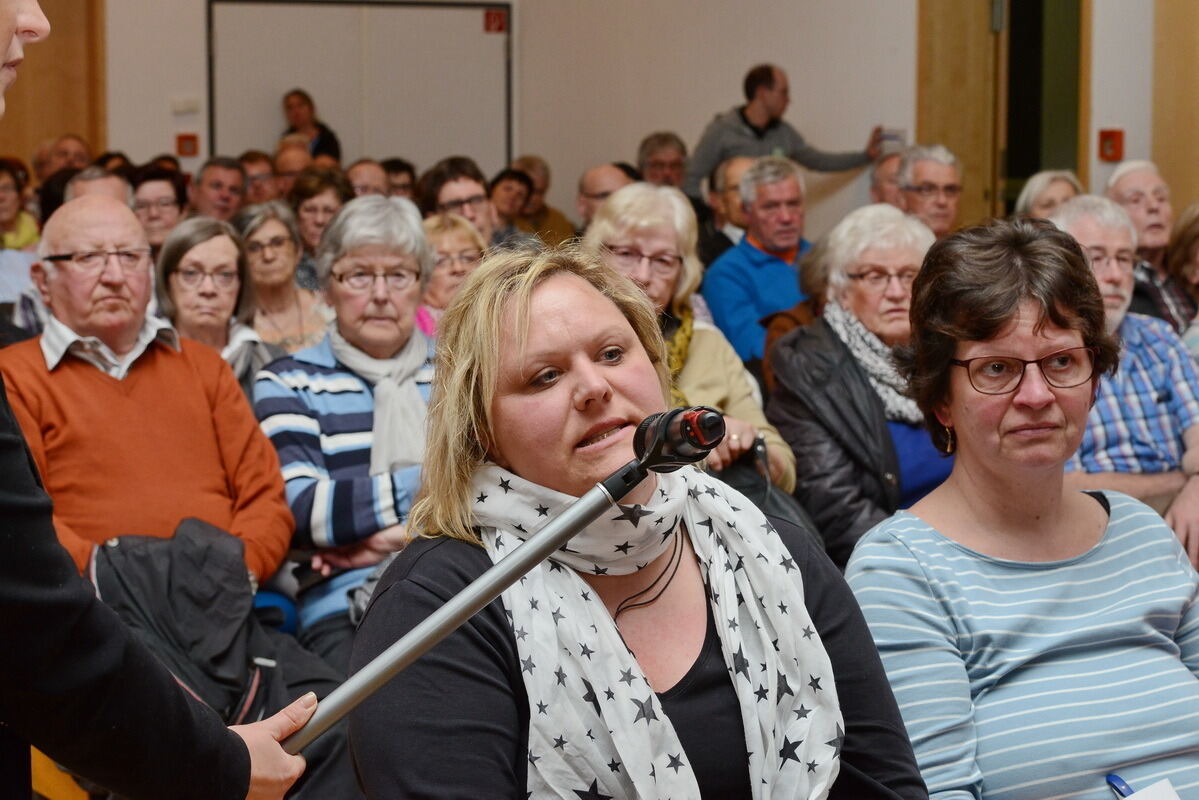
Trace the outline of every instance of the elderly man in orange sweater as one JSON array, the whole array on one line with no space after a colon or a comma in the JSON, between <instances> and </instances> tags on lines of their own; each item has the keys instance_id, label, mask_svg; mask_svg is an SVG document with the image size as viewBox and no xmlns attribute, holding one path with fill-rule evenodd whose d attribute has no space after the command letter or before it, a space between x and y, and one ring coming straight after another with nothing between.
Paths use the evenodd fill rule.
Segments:
<instances>
[{"instance_id":1,"label":"elderly man in orange sweater","mask_svg":"<svg viewBox=\"0 0 1199 800\"><path fill-rule=\"evenodd\" d=\"M293 527L275 451L261 431L231 371L216 351L179 336L168 323L145 314L152 287L150 250L142 225L126 205L106 197L85 196L62 206L47 222L32 278L51 314L43 336L0 351L0 365L14 410L54 503L55 524L60 540L82 569L95 545L125 533L169 537L183 518L197 517L243 540L247 568L262 583L274 573L286 552Z\"/></svg>"},{"instance_id":2,"label":"elderly man in orange sweater","mask_svg":"<svg viewBox=\"0 0 1199 800\"><path fill-rule=\"evenodd\" d=\"M124 534L171 537L182 519L196 517L242 539L247 570L261 584L273 575L286 553L293 529L276 451L261 431L234 374L215 350L179 336L169 324L146 313L152 286L150 249L141 223L126 205L110 197L85 196L64 204L47 221L31 276L51 315L41 337L0 350L0 368L11 405L52 502L54 522L60 541L83 570L97 545ZM297 797L359 798L340 725L307 750L308 770L294 790ZM294 698L311 689L322 697L342 676L286 634L269 632L285 693Z\"/></svg>"}]
</instances>

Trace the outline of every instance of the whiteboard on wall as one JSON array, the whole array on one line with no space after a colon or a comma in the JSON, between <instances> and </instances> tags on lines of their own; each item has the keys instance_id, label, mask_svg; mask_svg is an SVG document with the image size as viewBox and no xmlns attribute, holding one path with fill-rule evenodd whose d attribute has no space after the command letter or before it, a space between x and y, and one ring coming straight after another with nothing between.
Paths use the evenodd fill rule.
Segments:
<instances>
[{"instance_id":1,"label":"whiteboard on wall","mask_svg":"<svg viewBox=\"0 0 1199 800\"><path fill-rule=\"evenodd\" d=\"M313 95L319 118L334 130L342 145L343 165L360 158L405 157L422 171L448 155L469 155L488 176L505 166L511 159L510 7L500 2L485 5L336 0L209 0L209 45L210 141L213 154L236 156L247 149L273 150L286 127L281 97L292 88L301 87ZM496 10L504 12L497 26Z\"/></svg>"}]
</instances>

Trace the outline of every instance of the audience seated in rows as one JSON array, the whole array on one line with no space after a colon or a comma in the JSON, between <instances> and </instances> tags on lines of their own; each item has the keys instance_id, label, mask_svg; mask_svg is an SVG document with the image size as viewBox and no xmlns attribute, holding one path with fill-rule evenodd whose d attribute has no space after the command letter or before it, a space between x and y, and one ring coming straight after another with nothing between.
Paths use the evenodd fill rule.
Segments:
<instances>
[{"instance_id":1,"label":"audience seated in rows","mask_svg":"<svg viewBox=\"0 0 1199 800\"><path fill-rule=\"evenodd\" d=\"M234 218L234 224L244 242L255 301L251 326L263 341L290 354L321 342L333 314L316 290L300 286L298 270L302 248L300 232L293 211L280 200L246 207Z\"/></svg>"},{"instance_id":2,"label":"audience seated in rows","mask_svg":"<svg viewBox=\"0 0 1199 800\"><path fill-rule=\"evenodd\" d=\"M231 224L208 217L193 217L176 226L164 243L157 261L155 286L159 312L180 335L211 347L228 363L244 393L249 397L256 374L264 365L286 354L280 347L266 343L248 323L254 318L254 288L250 276L245 247L241 237Z\"/></svg>"},{"instance_id":3,"label":"audience seated in rows","mask_svg":"<svg viewBox=\"0 0 1199 800\"><path fill-rule=\"evenodd\" d=\"M1199 302L1199 203L1193 203L1179 215L1172 230L1166 258L1166 269L1171 278L1184 288L1195 302ZM1194 356L1199 356L1199 315L1189 323L1182 336L1185 345Z\"/></svg>"},{"instance_id":4,"label":"audience seated in rows","mask_svg":"<svg viewBox=\"0 0 1199 800\"><path fill-rule=\"evenodd\" d=\"M242 153L238 158L245 174L245 196L244 201L247 205L266 202L276 199L280 196L272 157L264 151L251 149Z\"/></svg>"},{"instance_id":5,"label":"audience seated in rows","mask_svg":"<svg viewBox=\"0 0 1199 800\"><path fill-rule=\"evenodd\" d=\"M798 258L811 247L804 237L804 181L798 165L784 158L768 156L759 159L743 174L739 186L741 203L746 216L747 233L737 245L727 250L708 269L703 281L703 296L711 310L715 322L743 361L755 369L764 356L765 330L761 320L770 313L791 307L803 299L799 286Z\"/></svg>"},{"instance_id":6,"label":"audience seated in rows","mask_svg":"<svg viewBox=\"0 0 1199 800\"><path fill-rule=\"evenodd\" d=\"M324 234L316 261L318 280L337 317L320 343L275 362L259 373L254 389L254 410L279 455L288 501L296 522L291 546L310 554L310 564L300 566L299 641L343 671L347 668L354 626L349 614L349 592L363 584L375 563L406 544L405 521L419 486L424 450L426 404L431 376L432 343L414 325L422 291L434 266L417 209L406 199L371 196L354 199L341 209Z\"/></svg>"},{"instance_id":7,"label":"audience seated in rows","mask_svg":"<svg viewBox=\"0 0 1199 800\"><path fill-rule=\"evenodd\" d=\"M134 172L132 184L134 192L133 209L143 227L155 258L169 234L182 219L188 200L186 181L179 172L148 165Z\"/></svg>"},{"instance_id":8,"label":"audience seated in rows","mask_svg":"<svg viewBox=\"0 0 1199 800\"><path fill-rule=\"evenodd\" d=\"M956 230L958 222L958 207L962 190L961 168L957 157L942 145L910 147L904 152L899 165L898 178L902 193L902 209L920 219L939 239Z\"/></svg>"},{"instance_id":9,"label":"audience seated in rows","mask_svg":"<svg viewBox=\"0 0 1199 800\"><path fill-rule=\"evenodd\" d=\"M434 266L423 292L422 302L416 316L416 325L421 332L431 338L436 337L437 322L458 292L466 278L480 265L487 248L482 236L468 220L455 213L428 216L423 223L424 232L433 251Z\"/></svg>"},{"instance_id":10,"label":"audience seated in rows","mask_svg":"<svg viewBox=\"0 0 1199 800\"><path fill-rule=\"evenodd\" d=\"M887 203L903 210L902 188L898 176L903 154L901 150L892 150L881 155L873 162L870 172L870 197L872 203Z\"/></svg>"},{"instance_id":11,"label":"audience seated in rows","mask_svg":"<svg viewBox=\"0 0 1199 800\"><path fill-rule=\"evenodd\" d=\"M249 582L262 583L274 573L288 547L292 526L278 461L228 366L213 349L180 336L167 322L146 313L152 289L150 250L144 230L127 204L106 196L87 196L68 202L48 220L32 275L51 313L42 337L0 350L0 366L10 402L54 507L54 522L59 539L81 570L87 569L97 546L126 535L170 538L185 519L195 517L240 539ZM304 782L313 797L353 797L353 777L345 752L344 734L339 730L308 754L310 767ZM292 700L314 686L327 693L342 675L280 633L273 658L284 673ZM220 608L220 597L212 597L214 611ZM169 606L170 596L156 599Z\"/></svg>"},{"instance_id":12,"label":"audience seated in rows","mask_svg":"<svg viewBox=\"0 0 1199 800\"><path fill-rule=\"evenodd\" d=\"M1064 204L1054 213L1053 222L1077 241L1088 257L1103 296L1108 331L1119 336L1121 347L1118 372L1100 379L1085 432L1078 449L1066 466L1068 484L1076 488L1117 490L1146 502L1161 512L1185 545L1192 563L1199 563L1199 481L1192 476L1199 470L1199 370L1177 335L1164 320L1130 312L1138 238L1134 224L1119 206L1105 198L1083 195Z\"/></svg>"},{"instance_id":13,"label":"audience seated in rows","mask_svg":"<svg viewBox=\"0 0 1199 800\"><path fill-rule=\"evenodd\" d=\"M229 157L217 156L206 161L189 187L190 213L194 216L206 216L225 221L230 221L245 202L245 172L240 162Z\"/></svg>"},{"instance_id":14,"label":"audience seated in rows","mask_svg":"<svg viewBox=\"0 0 1199 800\"><path fill-rule=\"evenodd\" d=\"M1029 177L1017 198L1013 211L1017 215L1048 219L1058 206L1074 197L1085 193L1077 177L1070 170L1044 170Z\"/></svg>"},{"instance_id":15,"label":"audience seated in rows","mask_svg":"<svg viewBox=\"0 0 1199 800\"><path fill-rule=\"evenodd\" d=\"M866 627L839 574L802 529L766 517L718 481L689 466L642 482L626 499L621 514L604 514L564 551L556 552L350 713L354 756L364 788L372 797L750 797L759 790L780 797L874 800L927 797ZM356 635L353 665L359 668L419 623L588 489L632 458L633 429L639 420L666 407L663 345L655 310L644 292L589 253L561 250L499 252L478 269L443 318L429 422L429 460L410 526L419 533L384 574Z\"/></svg>"},{"instance_id":16,"label":"audience seated in rows","mask_svg":"<svg viewBox=\"0 0 1199 800\"><path fill-rule=\"evenodd\" d=\"M1106 381L1118 358L1118 343L1105 328L1105 307L1080 244L1043 220L1021 219L966 229L934 244L913 287L912 344L900 363L938 449L955 454L950 478L908 511L901 511L862 537L845 574L872 630L931 798L1099 798L1106 795L1109 772L1142 789L1168 777L1183 798L1199 783L1199 732L1191 716L1199 704L1199 577L1167 526L1150 508L1120 492L1077 493L1063 481L1063 468L1082 438L1097 380Z\"/></svg>"},{"instance_id":17,"label":"audience seated in rows","mask_svg":"<svg viewBox=\"0 0 1199 800\"><path fill-rule=\"evenodd\" d=\"M274 157L274 170L277 196L281 199L287 199L299 174L312 165L312 155L303 143L292 141L281 141Z\"/></svg>"},{"instance_id":18,"label":"audience seated in rows","mask_svg":"<svg viewBox=\"0 0 1199 800\"><path fill-rule=\"evenodd\" d=\"M576 202L576 211L579 216L580 226L578 233L585 232L596 210L614 191L636 181L616 164L602 164L585 170L580 177Z\"/></svg>"},{"instance_id":19,"label":"audience seated in rows","mask_svg":"<svg viewBox=\"0 0 1199 800\"><path fill-rule=\"evenodd\" d=\"M286 198L295 215L303 248L297 270L297 283L305 289L318 289L315 272L315 255L325 229L344 204L354 198L353 189L344 175L338 170L313 165L303 170L296 176Z\"/></svg>"},{"instance_id":20,"label":"audience seated in rows","mask_svg":"<svg viewBox=\"0 0 1199 800\"><path fill-rule=\"evenodd\" d=\"M701 226L699 237L698 253L702 263L706 268L728 249L738 244L744 235L747 222L740 195L740 178L756 160L746 156L735 156L720 163L709 178L707 200L710 211L708 218Z\"/></svg>"},{"instance_id":21,"label":"audience seated in rows","mask_svg":"<svg viewBox=\"0 0 1199 800\"><path fill-rule=\"evenodd\" d=\"M494 210L497 224L500 228L515 227L516 223L533 191L533 182L527 173L511 168L506 168L499 171L488 184L488 198Z\"/></svg>"},{"instance_id":22,"label":"audience seated in rows","mask_svg":"<svg viewBox=\"0 0 1199 800\"><path fill-rule=\"evenodd\" d=\"M576 236L573 224L562 212L546 203L546 196L551 184L551 171L548 163L538 155L526 154L513 160L511 167L528 175L533 183L532 191L521 213L517 218L515 223L518 230L533 235L549 246L557 246Z\"/></svg>"},{"instance_id":23,"label":"audience seated in rows","mask_svg":"<svg viewBox=\"0 0 1199 800\"><path fill-rule=\"evenodd\" d=\"M794 453L797 473L796 498L813 517L831 560L843 569L859 537L898 509L909 507L946 478L952 463L934 449L920 412L892 364L892 349L908 344L911 288L934 236L922 223L887 204L874 204L852 211L828 234L824 257L827 270L827 299L820 317L779 339L769 355L775 384L766 412Z\"/></svg>"},{"instance_id":24,"label":"audience seated in rows","mask_svg":"<svg viewBox=\"0 0 1199 800\"><path fill-rule=\"evenodd\" d=\"M720 472L744 457L752 461L755 439L759 434L764 438L771 480L786 491L793 489L795 479L794 462L788 447L763 414L757 385L718 328L696 316L691 305L703 271L696 253L696 221L687 198L675 188L636 183L616 191L600 207L584 240L584 249L601 257L607 265L629 276L648 295L657 312L667 350L667 361L671 374L671 399L673 406L708 405L724 413L727 437L708 458L709 467Z\"/></svg>"},{"instance_id":25,"label":"audience seated in rows","mask_svg":"<svg viewBox=\"0 0 1199 800\"><path fill-rule=\"evenodd\" d=\"M392 157L381 162L387 174L388 180L388 196L395 197L404 197L414 201L417 176L416 168L409 162L404 159Z\"/></svg>"},{"instance_id":26,"label":"audience seated in rows","mask_svg":"<svg viewBox=\"0 0 1199 800\"><path fill-rule=\"evenodd\" d=\"M373 159L365 158L356 161L345 170L345 176L350 183L355 197L373 194L387 196L389 191L387 173L381 164Z\"/></svg>"},{"instance_id":27,"label":"audience seated in rows","mask_svg":"<svg viewBox=\"0 0 1199 800\"><path fill-rule=\"evenodd\" d=\"M1197 306L1183 285L1166 271L1166 251L1174 218L1168 185L1151 161L1124 161L1113 171L1107 183L1106 195L1125 210L1135 226L1137 263L1134 268L1134 292L1130 307L1133 312L1158 317L1167 321L1177 334L1184 332L1196 314Z\"/></svg>"}]
</instances>

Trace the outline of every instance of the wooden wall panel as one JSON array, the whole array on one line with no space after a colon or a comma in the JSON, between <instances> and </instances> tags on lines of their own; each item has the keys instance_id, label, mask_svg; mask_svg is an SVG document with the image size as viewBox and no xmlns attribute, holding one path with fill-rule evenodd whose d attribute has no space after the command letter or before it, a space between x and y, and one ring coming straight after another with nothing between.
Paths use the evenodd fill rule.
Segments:
<instances>
[{"instance_id":1,"label":"wooden wall panel","mask_svg":"<svg viewBox=\"0 0 1199 800\"><path fill-rule=\"evenodd\" d=\"M1196 149L1199 126L1199 43L1199 4L1191 0L1156 0L1154 12L1153 117L1152 157L1169 183L1176 215L1188 205L1199 200L1199 160Z\"/></svg>"},{"instance_id":2,"label":"wooden wall panel","mask_svg":"<svg viewBox=\"0 0 1199 800\"><path fill-rule=\"evenodd\" d=\"M39 0L52 28L49 39L28 47L17 80L7 93L7 114L0 124L0 154L14 155L28 162L38 143L66 132L74 132L86 138L97 153L106 148L106 123L104 30L105 22L104 0Z\"/></svg>"},{"instance_id":3,"label":"wooden wall panel","mask_svg":"<svg viewBox=\"0 0 1199 800\"><path fill-rule=\"evenodd\" d=\"M966 225L986 219L996 213L998 193L996 156L998 149L996 113L1004 108L998 92L997 36L991 29L992 0L919 0L918 45L917 142L921 144L943 144L956 154L963 166L963 193L959 209L959 224Z\"/></svg>"}]
</instances>

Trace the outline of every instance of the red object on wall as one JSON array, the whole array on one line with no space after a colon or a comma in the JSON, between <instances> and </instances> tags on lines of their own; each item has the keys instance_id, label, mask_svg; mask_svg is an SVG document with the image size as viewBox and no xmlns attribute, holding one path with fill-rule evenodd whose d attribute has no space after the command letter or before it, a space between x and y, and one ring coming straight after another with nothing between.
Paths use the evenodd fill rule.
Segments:
<instances>
[{"instance_id":1,"label":"red object on wall","mask_svg":"<svg viewBox=\"0 0 1199 800\"><path fill-rule=\"evenodd\" d=\"M484 9L484 33L506 33L508 24L507 11L501 8Z\"/></svg>"},{"instance_id":2,"label":"red object on wall","mask_svg":"<svg viewBox=\"0 0 1199 800\"><path fill-rule=\"evenodd\" d=\"M199 139L197 134L191 133L184 133L176 135L176 155L180 157L194 157L199 155Z\"/></svg>"},{"instance_id":3,"label":"red object on wall","mask_svg":"<svg viewBox=\"0 0 1199 800\"><path fill-rule=\"evenodd\" d=\"M1112 162L1118 162L1124 160L1124 131L1120 129L1100 129L1099 134L1098 156L1101 161Z\"/></svg>"}]
</instances>

